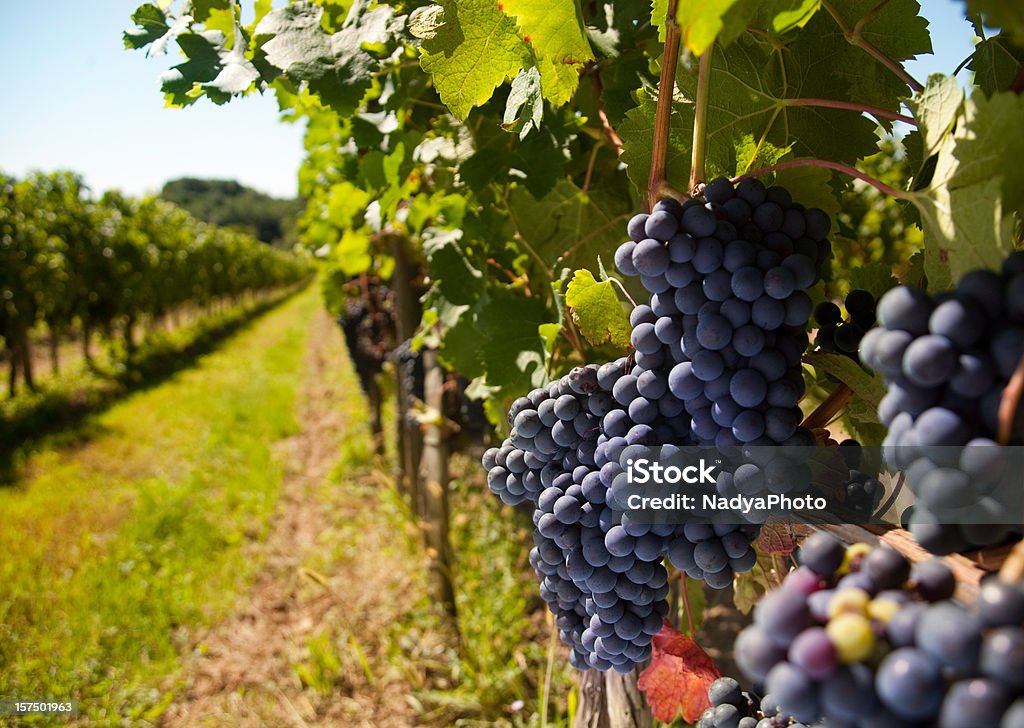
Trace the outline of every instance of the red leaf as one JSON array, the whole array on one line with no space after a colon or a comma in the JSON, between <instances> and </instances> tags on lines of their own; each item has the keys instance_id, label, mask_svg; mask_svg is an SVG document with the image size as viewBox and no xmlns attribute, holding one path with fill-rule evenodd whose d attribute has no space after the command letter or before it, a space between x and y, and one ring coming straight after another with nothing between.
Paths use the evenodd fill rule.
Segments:
<instances>
[{"instance_id":1,"label":"red leaf","mask_svg":"<svg viewBox=\"0 0 1024 728\"><path fill-rule=\"evenodd\" d=\"M693 724L710 705L708 690L714 680L721 677L721 673L711 659L695 641L674 628L666 621L662 629L653 639L653 650L651 664L641 673L637 685L645 694L655 717L661 722L671 722L680 710L683 720Z\"/></svg>"},{"instance_id":2,"label":"red leaf","mask_svg":"<svg viewBox=\"0 0 1024 728\"><path fill-rule=\"evenodd\" d=\"M790 556L798 544L797 538L809 536L814 531L808 526L778 523L763 525L757 544L762 553Z\"/></svg>"}]
</instances>

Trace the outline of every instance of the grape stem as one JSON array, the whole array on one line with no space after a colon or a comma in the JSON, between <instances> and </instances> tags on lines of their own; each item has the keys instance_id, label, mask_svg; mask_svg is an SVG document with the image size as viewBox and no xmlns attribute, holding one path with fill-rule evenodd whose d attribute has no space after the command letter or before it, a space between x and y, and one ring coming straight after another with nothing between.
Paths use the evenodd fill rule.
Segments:
<instances>
[{"instance_id":1,"label":"grape stem","mask_svg":"<svg viewBox=\"0 0 1024 728\"><path fill-rule=\"evenodd\" d=\"M705 51L699 61L694 114L694 122L692 138L691 164L689 182L689 194L694 194L698 184L705 181L706 175L705 167L706 157L707 127L707 115L709 102L710 82L714 44L712 43Z\"/></svg>"},{"instance_id":2,"label":"grape stem","mask_svg":"<svg viewBox=\"0 0 1024 728\"><path fill-rule=\"evenodd\" d=\"M611 275L608 280L618 287L623 296L629 301L633 308L637 308L637 303L626 289L621 281Z\"/></svg>"},{"instance_id":3,"label":"grape stem","mask_svg":"<svg viewBox=\"0 0 1024 728\"><path fill-rule=\"evenodd\" d=\"M788 161L762 168L753 170L732 179L734 185L745 178L757 176L787 169L801 167L819 167L831 169L859 179L874 187L885 194L900 199L911 199L911 194L905 191L894 188L851 166L827 160L815 159L799 159Z\"/></svg>"},{"instance_id":4,"label":"grape stem","mask_svg":"<svg viewBox=\"0 0 1024 728\"><path fill-rule=\"evenodd\" d=\"M1003 445L1008 445L1012 437L1014 423L1024 392L1024 355L1021 360L1004 390L1000 403L998 414L998 442Z\"/></svg>"},{"instance_id":5,"label":"grape stem","mask_svg":"<svg viewBox=\"0 0 1024 728\"><path fill-rule=\"evenodd\" d=\"M809 98L789 98L782 100L782 105L796 107L822 107L856 111L869 114L877 119L885 119L902 122L910 125L917 126L917 121L912 117L886 110L881 108L868 105L831 99Z\"/></svg>"},{"instance_id":6,"label":"grape stem","mask_svg":"<svg viewBox=\"0 0 1024 728\"><path fill-rule=\"evenodd\" d=\"M668 7L666 12L665 43L661 64L651 155L651 165L648 182L648 208L659 198L668 195L679 198L684 197L668 186L665 175L669 142L669 132L681 33L676 20L677 0L668 0Z\"/></svg>"},{"instance_id":7,"label":"grape stem","mask_svg":"<svg viewBox=\"0 0 1024 728\"><path fill-rule=\"evenodd\" d=\"M858 22L855 27L851 28L828 0L821 0L821 5L833 18L848 42L862 49L891 71L912 89L916 92L922 91L925 87L909 74L900 63L891 58L869 41L862 36L863 22ZM869 16L877 11L869 12Z\"/></svg>"},{"instance_id":8,"label":"grape stem","mask_svg":"<svg viewBox=\"0 0 1024 728\"><path fill-rule=\"evenodd\" d=\"M845 384L840 384L826 399L822 401L814 411L804 419L802 426L812 430L825 427L839 411L848 404L854 394L853 390Z\"/></svg>"},{"instance_id":9,"label":"grape stem","mask_svg":"<svg viewBox=\"0 0 1024 728\"><path fill-rule=\"evenodd\" d=\"M688 578L686 572L681 572L681 596L684 606L688 624L688 634L691 639L695 639L694 629L694 625L687 586L687 582Z\"/></svg>"}]
</instances>

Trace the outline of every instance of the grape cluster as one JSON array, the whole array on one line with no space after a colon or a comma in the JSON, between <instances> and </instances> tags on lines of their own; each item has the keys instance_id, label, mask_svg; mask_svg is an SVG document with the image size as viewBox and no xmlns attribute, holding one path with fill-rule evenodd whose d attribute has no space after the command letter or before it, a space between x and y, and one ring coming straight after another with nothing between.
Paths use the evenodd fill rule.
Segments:
<instances>
[{"instance_id":1,"label":"grape cluster","mask_svg":"<svg viewBox=\"0 0 1024 728\"><path fill-rule=\"evenodd\" d=\"M556 617L562 640L573 648L571 663L579 668L628 670L649 657L651 640L667 611L667 574L662 559L719 589L731 584L734 573L752 568L757 558L752 546L759 526L696 520L683 524L637 523L609 493L623 474L628 446L814 444L809 432L801 430L798 403L805 389L799 366L812 304L803 290L818 280L820 264L829 255L827 215L793 203L787 191L749 179L735 188L723 177L705 186L706 202L661 200L649 215L636 215L627 226L631 239L616 251L616 262L624 273L640 276L651 297L631 313L633 355L613 362L576 368L563 378L514 401L508 414L511 433L499 448L491 448L482 457L490 489L510 506L528 502L534 506L535 544L529 559L541 580L541 594Z\"/></svg>"},{"instance_id":2,"label":"grape cluster","mask_svg":"<svg viewBox=\"0 0 1024 728\"><path fill-rule=\"evenodd\" d=\"M875 324L875 315L876 301L869 291L854 289L845 297L846 319L838 305L831 301L822 302L814 309L814 319L818 327L815 339L816 346L824 352L842 354L859 361L858 351L862 338Z\"/></svg>"},{"instance_id":3,"label":"grape cluster","mask_svg":"<svg viewBox=\"0 0 1024 728\"><path fill-rule=\"evenodd\" d=\"M805 390L799 362L808 342L806 328L813 306L805 290L819 280L821 264L831 253L827 238L830 222L825 212L795 204L787 190L778 186L767 188L756 179L746 179L734 188L727 178L715 178L704 187L704 203L694 198L682 204L668 198L656 203L651 214L634 216L627 227L631 238L617 249L614 260L622 274L638 276L651 295L651 312L634 322L632 340L640 365L648 358L670 359L673 364L668 374L668 390L686 405L694 442L722 447L743 443L790 444L802 421L798 404Z\"/></svg>"},{"instance_id":4,"label":"grape cluster","mask_svg":"<svg viewBox=\"0 0 1024 728\"><path fill-rule=\"evenodd\" d=\"M857 544L847 548L822 532L806 540L800 550L801 566L789 573L781 587L768 593L755 609L753 625L742 632L736 642L736 660L746 675L765 689L781 710L808 724L820 721L833 728L884 728L909 725L918 728L1021 728L1024 715L1024 588L990 577L983 582L975 611L950 601L955 589L955 578L942 561L934 559L911 566L897 551Z\"/></svg>"},{"instance_id":5,"label":"grape cluster","mask_svg":"<svg viewBox=\"0 0 1024 728\"><path fill-rule=\"evenodd\" d=\"M708 695L711 705L701 716L696 728L808 728L804 724L781 712L771 696L767 695L759 699L752 693L743 691L737 681L730 677L722 677L713 682L709 688Z\"/></svg>"},{"instance_id":6,"label":"grape cluster","mask_svg":"<svg viewBox=\"0 0 1024 728\"><path fill-rule=\"evenodd\" d=\"M888 291L880 300L876 309L880 326L868 332L861 343L860 356L864 364L884 375L888 389L878 408L879 419L888 426L886 460L904 471L916 498L909 520L911 531L924 548L940 554L1001 542L1013 528L999 517L1009 507L1000 498L1004 487L1005 453L995 446L1003 391L1024 355L1024 252L1016 252L1005 260L1000 273L982 269L965 274L954 291L934 297L906 285Z\"/></svg>"},{"instance_id":7,"label":"grape cluster","mask_svg":"<svg viewBox=\"0 0 1024 728\"><path fill-rule=\"evenodd\" d=\"M529 559L541 581L540 593L553 613L563 641L574 650L569 660L577 669L626 670L649 658L652 638L661 628L667 610L668 576L662 563L674 525L642 526L631 523L607 504L607 486L602 483L602 467L624 444L656 444L656 438L678 439L681 434L663 419L646 424L634 423L613 396L612 373L627 368L625 359L599 367L595 365L573 369L568 375L515 401L507 415L513 430L500 448L491 448L482 456L491 491L513 506L528 500L534 506L535 544ZM624 435L614 441L604 431L604 420L624 426Z\"/></svg>"},{"instance_id":8,"label":"grape cluster","mask_svg":"<svg viewBox=\"0 0 1024 728\"><path fill-rule=\"evenodd\" d=\"M844 506L865 520L869 520L879 505L885 493L884 485L869 468L866 468L863 462L863 448L857 440L847 439L836 443L837 452L841 455L848 470L844 486Z\"/></svg>"}]
</instances>

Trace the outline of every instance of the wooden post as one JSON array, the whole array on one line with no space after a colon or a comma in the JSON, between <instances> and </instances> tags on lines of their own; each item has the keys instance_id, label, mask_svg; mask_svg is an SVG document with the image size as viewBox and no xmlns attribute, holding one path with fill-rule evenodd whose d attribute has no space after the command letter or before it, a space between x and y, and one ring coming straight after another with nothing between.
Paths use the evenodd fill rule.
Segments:
<instances>
[{"instance_id":1,"label":"wooden post","mask_svg":"<svg viewBox=\"0 0 1024 728\"><path fill-rule=\"evenodd\" d=\"M51 369L51 373L53 377L58 377L60 367L59 360L59 337L58 332L55 326L51 325L49 328L49 350Z\"/></svg>"},{"instance_id":2,"label":"wooden post","mask_svg":"<svg viewBox=\"0 0 1024 728\"><path fill-rule=\"evenodd\" d=\"M407 495L414 510L418 510L420 485L419 480L419 464L422 446L421 434L418 425L410 418L412 394L407 379L411 378L411 372L405 372L400 356L401 345L412 337L419 323L421 314L415 288L419 278L418 266L413 261L408 240L403 235L389 235L389 242L395 265L391 281L395 297L395 321L396 341L400 344L392 354L396 373L396 441L398 452L396 480L403 493Z\"/></svg>"},{"instance_id":3,"label":"wooden post","mask_svg":"<svg viewBox=\"0 0 1024 728\"><path fill-rule=\"evenodd\" d=\"M445 371L438 360L437 350L424 348L421 353L424 369L424 398L429 417L425 425L423 440L423 474L418 511L430 562L431 585L434 596L443 606L453 624L457 624L453 580L453 560L449 533L448 472L449 450L449 435L444 416Z\"/></svg>"},{"instance_id":4,"label":"wooden post","mask_svg":"<svg viewBox=\"0 0 1024 728\"><path fill-rule=\"evenodd\" d=\"M581 675L579 690L579 705L572 728L653 728L653 717L644 697L637 686L640 668L634 668L631 672L623 674L612 671L603 673L595 670L588 670Z\"/></svg>"}]
</instances>

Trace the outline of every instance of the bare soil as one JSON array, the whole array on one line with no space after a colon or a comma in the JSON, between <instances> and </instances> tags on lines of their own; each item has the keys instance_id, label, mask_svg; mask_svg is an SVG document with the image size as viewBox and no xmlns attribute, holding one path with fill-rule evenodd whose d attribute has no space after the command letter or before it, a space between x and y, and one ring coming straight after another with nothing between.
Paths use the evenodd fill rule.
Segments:
<instances>
[{"instance_id":1,"label":"bare soil","mask_svg":"<svg viewBox=\"0 0 1024 728\"><path fill-rule=\"evenodd\" d=\"M411 695L410 678L388 656L395 649L388 629L402 618L401 603L410 604L423 587L414 562L402 571L402 559L394 559L395 532L386 514L374 514L370 489L387 487L367 469L344 472L343 482L332 484L330 478L347 438L369 438L356 413L346 412L339 403L356 401L347 389L358 386L351 371L340 377L332 369L348 366L340 334L328 315L320 309L310 325L306 383L296 410L301 431L280 444L279 458L285 469L283 489L269 536L250 545L252 556L264 564L249 593L241 598L236 612L196 639L184 678L177 679L178 698L161 717L161 726L411 726L420 724ZM319 572L308 564L325 564Z\"/></svg>"}]
</instances>

